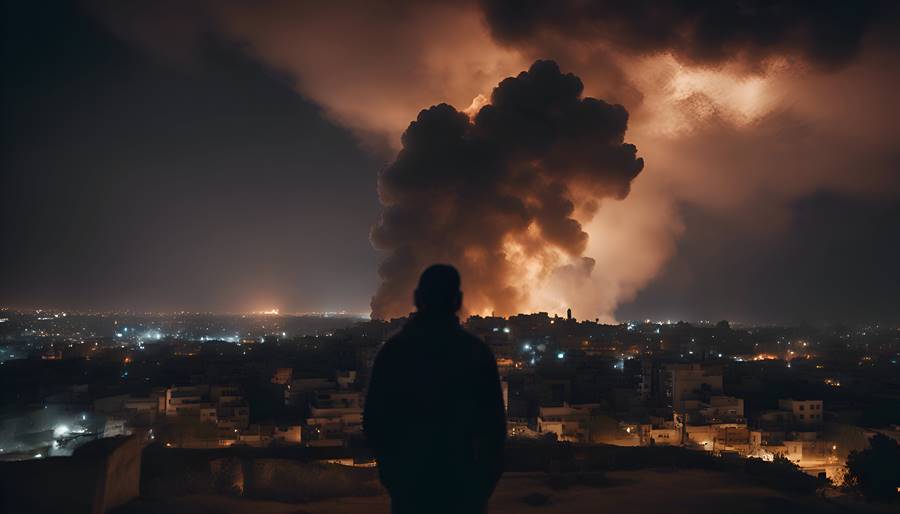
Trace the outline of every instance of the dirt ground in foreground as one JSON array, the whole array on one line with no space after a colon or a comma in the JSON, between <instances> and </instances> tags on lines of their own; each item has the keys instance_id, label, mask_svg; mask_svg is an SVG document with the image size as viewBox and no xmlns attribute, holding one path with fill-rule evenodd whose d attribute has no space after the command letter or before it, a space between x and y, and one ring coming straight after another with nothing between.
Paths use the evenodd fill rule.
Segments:
<instances>
[{"instance_id":1,"label":"dirt ground in foreground","mask_svg":"<svg viewBox=\"0 0 900 514\"><path fill-rule=\"evenodd\" d=\"M841 499L826 500L818 496L798 496L788 495L749 483L732 474L701 470L649 469L647 470L610 472L596 479L574 484L550 480L546 475L514 474L504 476L490 503L489 514L516 514L532 512L536 514L647 514L652 513L683 514L770 514L783 512L793 514L844 514L850 512L884 513L898 511L885 506L870 506ZM385 496L358 498L343 498L299 504L232 498L221 496L182 496L160 501L139 500L115 514L389 514L389 498Z\"/></svg>"}]
</instances>

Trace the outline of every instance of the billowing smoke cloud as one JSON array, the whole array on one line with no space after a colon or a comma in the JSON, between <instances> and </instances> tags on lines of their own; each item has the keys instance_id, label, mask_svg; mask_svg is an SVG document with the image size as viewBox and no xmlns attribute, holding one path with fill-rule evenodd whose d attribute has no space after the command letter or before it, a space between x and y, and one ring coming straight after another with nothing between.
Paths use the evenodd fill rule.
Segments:
<instances>
[{"instance_id":1,"label":"billowing smoke cloud","mask_svg":"<svg viewBox=\"0 0 900 514\"><path fill-rule=\"evenodd\" d=\"M850 2L842 0L754 0L733 2L718 0L683 1L673 0L642 2L559 0L483 0L485 13L494 35L503 41L517 43L534 40L547 33L564 34L568 39L601 41L614 44L617 49L641 53L673 53L685 62L707 64L743 58L752 66L773 56L799 57L816 66L830 69L846 64L856 53L866 29L888 8L882 0L862 0Z\"/></svg>"},{"instance_id":2,"label":"billowing smoke cloud","mask_svg":"<svg viewBox=\"0 0 900 514\"><path fill-rule=\"evenodd\" d=\"M582 257L589 239L574 215L577 201L590 211L601 198L624 198L643 165L634 146L623 141L629 115L623 107L582 95L583 86L579 77L562 73L553 61L536 61L528 71L502 81L491 94L490 104L480 109L471 122L467 115L444 103L422 111L402 136L403 147L395 161L380 174L379 191L385 210L371 234L375 246L389 253L380 269L383 282L372 302L373 316L382 318L405 314L410 308L410 295L419 272L433 262L451 263L461 270L467 295L466 305L470 312L514 313L529 302L529 292L523 280L530 273L543 280L553 273L570 281L590 275L594 261Z\"/></svg>"},{"instance_id":3,"label":"billowing smoke cloud","mask_svg":"<svg viewBox=\"0 0 900 514\"><path fill-rule=\"evenodd\" d=\"M717 219L729 218L736 239L749 231L772 232L786 225L794 202L819 192L893 199L900 186L894 125L900 116L896 1L741 1L581 2L577 0L506 2L495 0L452 2L330 2L199 0L189 2L92 0L104 21L120 36L166 54L191 54L200 33L229 41L293 81L295 91L321 106L327 117L353 130L367 145L393 157L402 144L400 136L422 108L444 101L459 108L437 107L425 112L426 129L418 126L403 144L420 150L433 132L444 129L479 167L451 167L463 157L434 162L419 175L410 172L423 155L404 150L381 177L381 192L387 207L372 240L388 252L381 273L390 279L378 294L374 307L379 315L401 314L411 308L411 278L424 259L449 260L462 254L469 307L476 312L545 310L561 313L569 306L582 318L614 319L616 311L663 271L685 227L680 214L685 204ZM554 152L541 155L541 165L529 175L547 183L533 189L504 175L528 171L528 163L517 157L471 155L475 147L499 152L511 149L509 139L485 135L479 120L466 120L457 110L474 115L496 83L547 56L585 80L584 95L624 105L629 114L628 138L647 160L647 171L632 181L630 194L621 201L591 201L620 193L614 180L604 181L566 160L557 171ZM475 232L463 236L477 242L492 231L509 235L490 253L477 246L459 249L441 240L450 228ZM405 196L418 188L444 203L412 208ZM504 219L455 220L453 216L486 210ZM473 187L466 207L452 203L462 182ZM436 220L408 215L402 208L437 214ZM488 276L472 263L479 260L500 273ZM418 251L404 243L426 234ZM500 192L478 184L503 184ZM452 176L435 176L434 170L453 171Z\"/></svg>"},{"instance_id":4,"label":"billowing smoke cloud","mask_svg":"<svg viewBox=\"0 0 900 514\"><path fill-rule=\"evenodd\" d=\"M495 45L483 24L481 12L474 2L437 1L423 2L394 1L380 2L364 1L317 2L286 0L258 0L251 2L239 0L89 0L100 17L121 37L135 42L154 53L181 62L201 59L204 44L211 38L227 40L291 80L298 93L318 104L329 118L355 132L368 149L389 155L399 147L399 136L421 108L443 101L465 108L479 92L487 94L499 79L524 69L532 60L522 59L516 50Z\"/></svg>"}]
</instances>

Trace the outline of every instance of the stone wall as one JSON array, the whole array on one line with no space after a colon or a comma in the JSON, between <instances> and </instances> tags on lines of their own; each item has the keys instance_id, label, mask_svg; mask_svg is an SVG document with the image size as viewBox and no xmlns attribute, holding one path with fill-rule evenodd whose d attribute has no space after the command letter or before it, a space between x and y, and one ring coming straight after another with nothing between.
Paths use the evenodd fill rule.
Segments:
<instances>
[{"instance_id":1,"label":"stone wall","mask_svg":"<svg viewBox=\"0 0 900 514\"><path fill-rule=\"evenodd\" d=\"M210 453L205 460L203 454L195 452L188 454L179 451L148 449L148 458L144 470L141 495L146 498L163 498L175 495L194 494L220 494L258 499L298 502L340 497L377 495L382 492L375 468L355 467L316 461L255 455L249 452L226 456Z\"/></svg>"},{"instance_id":2,"label":"stone wall","mask_svg":"<svg viewBox=\"0 0 900 514\"><path fill-rule=\"evenodd\" d=\"M0 463L0 511L14 513L33 513L102 514L137 497L139 488L142 444L135 436L96 440L82 446L71 457L57 457Z\"/></svg>"}]
</instances>

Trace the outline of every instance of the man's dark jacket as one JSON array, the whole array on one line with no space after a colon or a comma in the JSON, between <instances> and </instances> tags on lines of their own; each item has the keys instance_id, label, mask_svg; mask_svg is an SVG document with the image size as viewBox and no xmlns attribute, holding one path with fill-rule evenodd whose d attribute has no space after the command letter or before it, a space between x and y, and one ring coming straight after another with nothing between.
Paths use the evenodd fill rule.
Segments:
<instances>
[{"instance_id":1,"label":"man's dark jacket","mask_svg":"<svg viewBox=\"0 0 900 514\"><path fill-rule=\"evenodd\" d=\"M377 355L368 390L364 414L364 431L377 459L381 480L396 502L407 497L429 498L435 502L454 501L475 504L486 502L502 472L502 454L506 431L502 394L495 358L485 343L462 329L455 316L433 317L415 315L398 334L386 342Z\"/></svg>"}]
</instances>

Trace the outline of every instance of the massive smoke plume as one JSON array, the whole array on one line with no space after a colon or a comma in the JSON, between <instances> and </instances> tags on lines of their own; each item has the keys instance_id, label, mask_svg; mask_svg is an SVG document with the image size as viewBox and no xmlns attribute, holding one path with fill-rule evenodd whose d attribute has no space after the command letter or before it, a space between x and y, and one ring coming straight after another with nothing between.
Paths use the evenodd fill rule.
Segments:
<instances>
[{"instance_id":1,"label":"massive smoke plume","mask_svg":"<svg viewBox=\"0 0 900 514\"><path fill-rule=\"evenodd\" d=\"M594 261L581 258L589 238L573 215L577 206L589 210L596 209L596 201L605 197L624 198L643 165L633 145L623 142L629 113L620 105L611 105L601 100L582 96L583 86L579 77L562 73L553 61L536 61L528 71L502 81L492 92L489 105L482 107L472 119L445 103L423 110L402 136L403 149L379 177L379 194L385 207L380 222L373 228L372 239L377 248L389 252L379 271L383 282L372 302L373 316L382 318L405 314L409 309L412 290L419 272L430 263L443 262L459 266L469 295L465 303L470 312L491 312L507 315L529 303L526 268L540 280L555 272L589 275Z\"/></svg>"}]
</instances>

